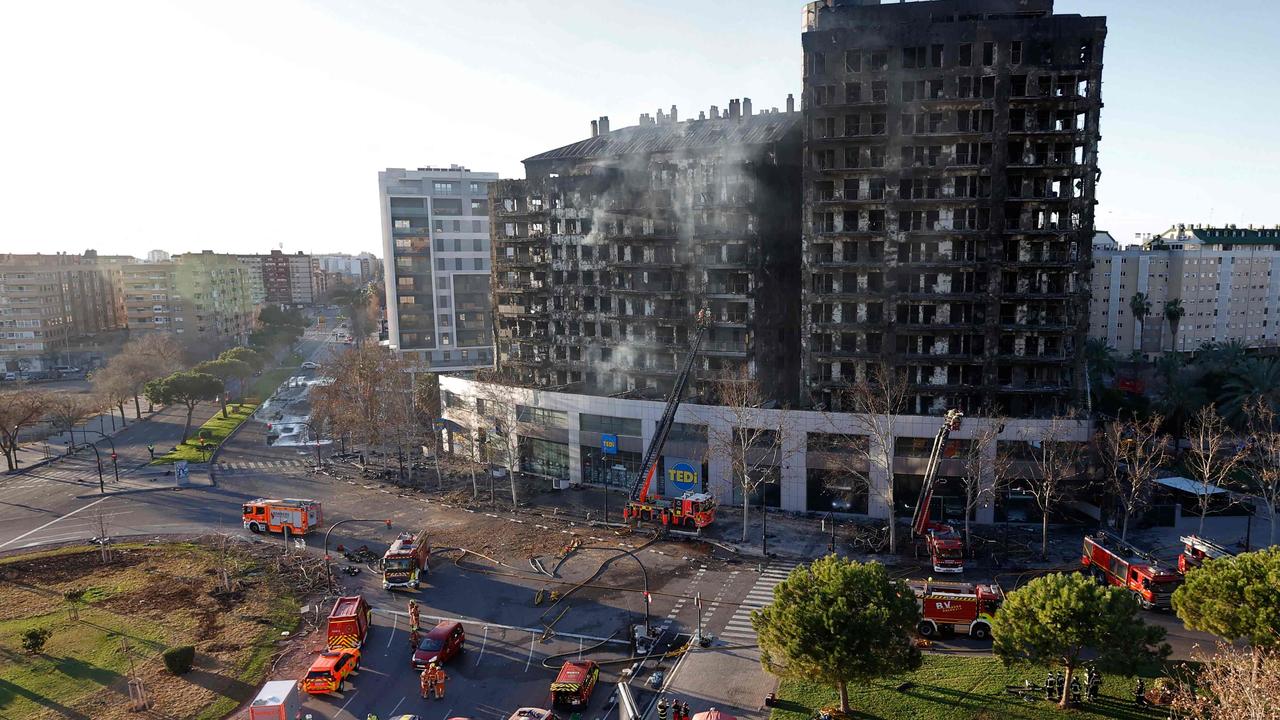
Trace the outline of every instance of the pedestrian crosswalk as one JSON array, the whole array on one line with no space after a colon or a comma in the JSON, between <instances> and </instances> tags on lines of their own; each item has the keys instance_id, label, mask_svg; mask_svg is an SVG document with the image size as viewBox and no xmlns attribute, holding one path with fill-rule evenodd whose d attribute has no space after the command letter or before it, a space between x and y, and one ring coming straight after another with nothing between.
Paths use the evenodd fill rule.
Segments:
<instances>
[{"instance_id":1,"label":"pedestrian crosswalk","mask_svg":"<svg viewBox=\"0 0 1280 720\"><path fill-rule=\"evenodd\" d=\"M296 459L293 460L251 461L229 462L219 462L215 464L215 470L220 473L267 471L273 470L278 471L312 467L314 463L307 460Z\"/></svg>"},{"instance_id":2,"label":"pedestrian crosswalk","mask_svg":"<svg viewBox=\"0 0 1280 720\"><path fill-rule=\"evenodd\" d=\"M800 563L796 561L771 561L765 568L751 589L742 600L737 610L730 619L720 634L725 641L732 643L754 643L757 635L751 625L750 612L764 607L773 601L773 589Z\"/></svg>"}]
</instances>

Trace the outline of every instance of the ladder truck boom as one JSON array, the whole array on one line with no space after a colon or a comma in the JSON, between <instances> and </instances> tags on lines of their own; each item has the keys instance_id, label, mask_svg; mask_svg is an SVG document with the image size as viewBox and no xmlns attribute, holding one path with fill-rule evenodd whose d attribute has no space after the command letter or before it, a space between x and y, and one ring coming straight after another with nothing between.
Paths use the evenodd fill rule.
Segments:
<instances>
[{"instance_id":1,"label":"ladder truck boom","mask_svg":"<svg viewBox=\"0 0 1280 720\"><path fill-rule=\"evenodd\" d=\"M696 315L696 331L692 341L690 353L674 383L653 437L644 454L638 478L630 489L628 501L623 511L623 518L629 521L646 520L659 521L664 525L705 527L714 520L715 501L711 494L692 491L683 493L680 497L662 498L651 493L658 463L664 446L675 420L675 416L688 383L709 322L709 312L703 308Z\"/></svg>"},{"instance_id":2,"label":"ladder truck boom","mask_svg":"<svg viewBox=\"0 0 1280 720\"><path fill-rule=\"evenodd\" d=\"M670 431L688 381L707 327L703 310L698 315L697 326L690 353L669 394L663 414L642 460L641 473L632 487L629 497L631 501L643 502L649 499L649 493L660 455Z\"/></svg>"},{"instance_id":3,"label":"ladder truck boom","mask_svg":"<svg viewBox=\"0 0 1280 720\"><path fill-rule=\"evenodd\" d=\"M912 523L912 535L925 539L935 572L963 572L964 545L952 526L929 521L929 510L942 457L950 434L960 428L963 413L958 410L948 410L935 438L924 476L920 495L913 514Z\"/></svg>"}]
</instances>

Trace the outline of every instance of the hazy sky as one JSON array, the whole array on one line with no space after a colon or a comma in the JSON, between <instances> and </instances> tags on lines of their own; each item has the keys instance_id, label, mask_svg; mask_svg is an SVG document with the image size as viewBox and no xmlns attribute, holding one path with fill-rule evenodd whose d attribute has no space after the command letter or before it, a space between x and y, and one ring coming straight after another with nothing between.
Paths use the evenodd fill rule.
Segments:
<instances>
[{"instance_id":1,"label":"hazy sky","mask_svg":"<svg viewBox=\"0 0 1280 720\"><path fill-rule=\"evenodd\" d=\"M590 118L608 114L614 128L634 124L639 114L678 104L682 118L732 97L751 97L756 108L783 105L787 93L801 90L800 7L796 0L691 3L687 0L491 0L484 2L365 0L63 1L4 3L0 22L0 251L55 251L145 254L149 249L253 252L276 247L313 252L380 250L376 174L380 168L457 164L521 177L521 158L588 136ZM1270 0L1058 0L1057 11L1109 16L1104 76L1098 224L1123 241L1177 222L1280 224L1276 186L1280 146L1275 140L1280 64L1272 35L1280 23L1280 4Z\"/></svg>"}]
</instances>

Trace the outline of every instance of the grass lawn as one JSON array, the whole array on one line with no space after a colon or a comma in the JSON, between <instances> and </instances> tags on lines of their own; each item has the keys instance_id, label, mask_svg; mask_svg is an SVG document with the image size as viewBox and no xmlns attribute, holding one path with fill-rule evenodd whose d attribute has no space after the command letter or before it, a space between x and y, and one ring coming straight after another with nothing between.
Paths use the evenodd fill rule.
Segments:
<instances>
[{"instance_id":1,"label":"grass lawn","mask_svg":"<svg viewBox=\"0 0 1280 720\"><path fill-rule=\"evenodd\" d=\"M220 407L217 413L199 428L194 430L186 442L180 445L174 450L156 458L152 464L166 464L183 460L193 463L203 463L214 449L223 442L232 431L251 416L258 405L251 403L233 403L228 405L228 414L224 419ZM204 450L200 447L198 439L202 431L208 431Z\"/></svg>"},{"instance_id":2,"label":"grass lawn","mask_svg":"<svg viewBox=\"0 0 1280 720\"><path fill-rule=\"evenodd\" d=\"M0 609L0 718L74 717L113 720L139 717L126 711L126 680L131 664L145 683L156 707L163 717L212 719L226 716L250 695L268 671L282 632L297 626L297 603L289 594L280 592L275 575L248 558L237 554L233 574L240 584L234 597L213 598L220 562L218 552L190 542L163 546L119 545L112 563L102 566L96 549L79 547L0 560L0 568L11 581ZM197 646L196 672L180 677L164 670L160 655L166 648L185 644ZM21 632L36 626L53 631L40 654L27 654L21 647ZM65 591L82 592L77 619L71 616ZM129 657L122 651L127 641Z\"/></svg>"},{"instance_id":3,"label":"grass lawn","mask_svg":"<svg viewBox=\"0 0 1280 720\"><path fill-rule=\"evenodd\" d=\"M998 660L989 657L953 656L926 654L921 668L913 673L848 688L854 718L933 720L993 720L1007 718L1034 720L1066 717L1083 719L1096 718L1116 718L1126 720L1164 719L1168 714L1155 708L1141 708L1133 704L1134 679L1105 676L1099 702L1065 712L1045 701L1026 702L1006 692L1006 685L1021 684L1028 678L1035 684L1043 683L1045 674L1027 669L1006 669ZM778 690L779 704L772 712L770 720L808 720L819 708L839 706L835 688L802 681L784 680ZM906 681L913 684L899 692L897 686Z\"/></svg>"}]
</instances>

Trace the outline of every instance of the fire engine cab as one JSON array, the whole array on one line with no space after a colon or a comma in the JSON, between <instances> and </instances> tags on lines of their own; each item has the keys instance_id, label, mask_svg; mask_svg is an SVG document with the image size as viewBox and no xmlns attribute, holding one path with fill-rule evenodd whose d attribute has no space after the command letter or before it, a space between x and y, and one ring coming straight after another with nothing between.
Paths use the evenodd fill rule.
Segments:
<instances>
[{"instance_id":1,"label":"fire engine cab","mask_svg":"<svg viewBox=\"0 0 1280 720\"><path fill-rule=\"evenodd\" d=\"M321 502L307 499L270 499L260 498L242 504L243 527L255 533L266 532L276 533L287 532L291 535L304 535L323 523Z\"/></svg>"},{"instance_id":2,"label":"fire engine cab","mask_svg":"<svg viewBox=\"0 0 1280 720\"><path fill-rule=\"evenodd\" d=\"M394 588L410 588L416 591L420 586L420 573L427 571L430 552L428 534L425 529L415 535L408 532L402 532L384 554L383 561L383 588L387 590Z\"/></svg>"},{"instance_id":3,"label":"fire engine cab","mask_svg":"<svg viewBox=\"0 0 1280 720\"><path fill-rule=\"evenodd\" d=\"M978 584L959 582L941 582L929 580L912 580L907 583L915 595L923 616L917 627L919 634L925 637L931 637L941 633L959 632L981 640L989 638L992 620L1004 600L1003 590L996 584Z\"/></svg>"},{"instance_id":4,"label":"fire engine cab","mask_svg":"<svg viewBox=\"0 0 1280 720\"><path fill-rule=\"evenodd\" d=\"M1096 581L1129 590L1144 609L1170 609L1172 593L1182 581L1181 573L1160 564L1153 556L1114 536L1104 532L1085 536L1083 543L1082 566Z\"/></svg>"}]
</instances>

